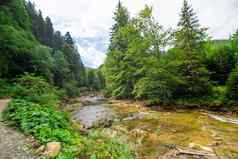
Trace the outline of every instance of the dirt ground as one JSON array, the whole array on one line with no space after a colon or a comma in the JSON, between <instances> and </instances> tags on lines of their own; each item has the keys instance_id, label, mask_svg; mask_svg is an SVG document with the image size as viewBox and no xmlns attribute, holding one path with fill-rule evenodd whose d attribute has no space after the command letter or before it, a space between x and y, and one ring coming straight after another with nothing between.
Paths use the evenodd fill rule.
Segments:
<instances>
[{"instance_id":1,"label":"dirt ground","mask_svg":"<svg viewBox=\"0 0 238 159\"><path fill-rule=\"evenodd\" d=\"M0 159L35 159L37 158L31 150L30 146L29 141L26 136L14 129L10 128L0 119ZM6 107L10 99L2 99L4 100L0 100L0 118L3 111Z\"/></svg>"}]
</instances>

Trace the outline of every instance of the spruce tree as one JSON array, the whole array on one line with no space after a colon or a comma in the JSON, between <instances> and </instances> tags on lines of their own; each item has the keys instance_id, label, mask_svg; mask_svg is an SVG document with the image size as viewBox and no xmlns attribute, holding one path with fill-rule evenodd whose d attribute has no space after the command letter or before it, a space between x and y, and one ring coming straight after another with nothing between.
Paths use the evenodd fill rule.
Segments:
<instances>
[{"instance_id":1,"label":"spruce tree","mask_svg":"<svg viewBox=\"0 0 238 159\"><path fill-rule=\"evenodd\" d=\"M127 10L122 4L119 0L114 16L115 23L112 28L109 48L108 57L105 63L105 68L107 87L108 93L113 94L113 95L122 97L123 96L129 96L131 87L127 86L125 86L125 84L130 82L127 82L127 78L124 78L125 73L123 73L123 69L125 72L125 65L123 64L125 60L125 54L127 50L128 46L128 39L126 35L124 34L127 26L129 22L129 14Z\"/></svg>"},{"instance_id":2,"label":"spruce tree","mask_svg":"<svg viewBox=\"0 0 238 159\"><path fill-rule=\"evenodd\" d=\"M120 1L119 0L118 6L117 4L116 10L114 14L114 18L113 19L115 20L115 24L113 26L111 30L111 36L109 48L110 51L116 50L119 51L125 51L126 45L127 44L126 39L122 39L124 38L120 36L118 36L120 29L124 27L128 24L129 20L129 13L125 7L124 7Z\"/></svg>"},{"instance_id":3,"label":"spruce tree","mask_svg":"<svg viewBox=\"0 0 238 159\"><path fill-rule=\"evenodd\" d=\"M74 45L74 43L73 39L70 34L71 33L67 32L64 37L65 42L69 45Z\"/></svg>"},{"instance_id":4,"label":"spruce tree","mask_svg":"<svg viewBox=\"0 0 238 159\"><path fill-rule=\"evenodd\" d=\"M64 42L64 37L62 36L60 31L56 31L53 36L52 45L53 49L58 50L62 50L62 49Z\"/></svg>"},{"instance_id":5,"label":"spruce tree","mask_svg":"<svg viewBox=\"0 0 238 159\"><path fill-rule=\"evenodd\" d=\"M200 51L201 48L206 36L205 31L206 29L200 27L199 21L192 7L189 5L187 0L184 0L183 5L180 16L180 20L178 24L178 30L175 35L175 46L183 50L187 53L192 53L198 51Z\"/></svg>"},{"instance_id":6,"label":"spruce tree","mask_svg":"<svg viewBox=\"0 0 238 159\"><path fill-rule=\"evenodd\" d=\"M50 18L48 17L46 17L45 22L45 31L44 44L48 45L46 46L51 46L52 48L52 44L54 33L53 25Z\"/></svg>"},{"instance_id":7,"label":"spruce tree","mask_svg":"<svg viewBox=\"0 0 238 159\"><path fill-rule=\"evenodd\" d=\"M209 71L205 67L202 61L203 45L205 41L205 29L201 28L197 17L192 7L188 4L187 0L184 1L180 16L180 21L178 24L178 30L175 37L176 38L175 42L176 46L179 50L181 58L180 59L181 61L178 66L182 75L184 80L184 84L178 87L176 95L177 94L179 98L195 98L207 95L209 92L210 94L211 86L209 80Z\"/></svg>"}]
</instances>

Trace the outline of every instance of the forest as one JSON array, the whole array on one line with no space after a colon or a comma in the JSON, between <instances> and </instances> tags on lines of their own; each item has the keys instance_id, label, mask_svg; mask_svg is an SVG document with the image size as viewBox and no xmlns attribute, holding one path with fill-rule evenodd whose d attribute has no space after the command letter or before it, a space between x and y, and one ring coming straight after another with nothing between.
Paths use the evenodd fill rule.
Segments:
<instances>
[{"instance_id":1,"label":"forest","mask_svg":"<svg viewBox=\"0 0 238 159\"><path fill-rule=\"evenodd\" d=\"M42 77L54 86L65 89L69 96L75 96L80 94L80 88L86 87L95 90L99 89L100 85L99 81L100 78L95 70L87 68L82 64L81 58L73 39L68 31L65 35L61 35L61 31L55 31L50 18L48 16L44 19L41 11L36 10L35 5L31 2L13 0L1 3L0 18L1 25L0 30L1 34L0 41L1 45L0 48L1 52L0 59L1 62L0 67L0 78L11 81L17 77L26 73L34 74Z\"/></svg>"},{"instance_id":2,"label":"forest","mask_svg":"<svg viewBox=\"0 0 238 159\"><path fill-rule=\"evenodd\" d=\"M163 159L178 158L210 158L208 157L234 159L238 158L238 126L238 30L226 39L215 39L209 35L207 26L201 26L197 14L188 0L183 0L177 27L173 28L168 28L164 26L155 18L152 6L147 5L134 17L120 0L116 6L113 17L114 23L110 31L109 46L107 50L105 62L97 69L85 66L73 35L69 31L64 34L54 28L51 18L43 14L32 1L18 0L0 0L0 159L7 159L15 158L22 159L30 158L53 159L152 159L159 158Z\"/></svg>"},{"instance_id":3,"label":"forest","mask_svg":"<svg viewBox=\"0 0 238 159\"><path fill-rule=\"evenodd\" d=\"M237 60L238 32L234 33L229 39L215 40L207 34L207 28L200 26L198 18L192 7L186 0L181 10L180 17L177 28L166 29L156 21L152 14L152 7L146 6L136 17L130 17L128 10L120 2L114 15L115 23L112 28L108 56L102 69L106 80L105 94L121 99L129 99L147 100L149 105L158 104L174 106L178 105L193 106L191 105L214 106L228 106L235 105L238 99L237 85L238 69Z\"/></svg>"}]
</instances>

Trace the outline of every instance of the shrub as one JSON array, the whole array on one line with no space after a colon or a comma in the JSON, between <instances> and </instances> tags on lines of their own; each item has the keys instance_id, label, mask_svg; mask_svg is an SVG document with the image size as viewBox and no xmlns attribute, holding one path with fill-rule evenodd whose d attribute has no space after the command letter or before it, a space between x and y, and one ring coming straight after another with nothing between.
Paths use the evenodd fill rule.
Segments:
<instances>
[{"instance_id":1,"label":"shrub","mask_svg":"<svg viewBox=\"0 0 238 159\"><path fill-rule=\"evenodd\" d=\"M12 87L11 86L6 80L2 79L0 79L0 98L1 98L11 95L11 91Z\"/></svg>"},{"instance_id":2,"label":"shrub","mask_svg":"<svg viewBox=\"0 0 238 159\"><path fill-rule=\"evenodd\" d=\"M148 73L147 77L145 77L139 80L136 84L133 92L136 98L144 99L148 99L149 100L149 104L154 104L163 103L165 104L172 101L173 99L173 94L177 85L181 82L179 77L173 75L169 72L163 69L153 69L155 70L150 72L152 73Z\"/></svg>"},{"instance_id":3,"label":"shrub","mask_svg":"<svg viewBox=\"0 0 238 159\"><path fill-rule=\"evenodd\" d=\"M84 143L84 146L82 150L81 151L81 155L83 158L98 159L108 159L106 158L115 159L132 159L135 157L134 156L130 151L126 144L121 144L117 139L108 137L102 132L99 130L94 130L89 133L88 137Z\"/></svg>"},{"instance_id":4,"label":"shrub","mask_svg":"<svg viewBox=\"0 0 238 159\"><path fill-rule=\"evenodd\" d=\"M229 76L226 86L227 86L227 94L228 98L234 101L238 101L238 68L236 68Z\"/></svg>"},{"instance_id":5,"label":"shrub","mask_svg":"<svg viewBox=\"0 0 238 159\"><path fill-rule=\"evenodd\" d=\"M218 46L213 49L208 56L207 62L207 66L209 70L211 73L211 79L219 84L224 85L225 85L227 79L229 75L235 67L235 63L236 63L234 50L232 50L229 46L223 45L222 46Z\"/></svg>"},{"instance_id":6,"label":"shrub","mask_svg":"<svg viewBox=\"0 0 238 159\"><path fill-rule=\"evenodd\" d=\"M69 82L65 82L63 85L64 90L65 90L67 95L70 97L75 97L80 95L80 90L78 86L77 88L77 85L75 81L71 81Z\"/></svg>"},{"instance_id":7,"label":"shrub","mask_svg":"<svg viewBox=\"0 0 238 159\"><path fill-rule=\"evenodd\" d=\"M52 50L50 48L40 45L36 45L36 46L32 51L31 56L32 54L32 62L35 68L35 70L34 72L38 75L40 75L47 79L47 80L52 82L53 76L53 71L54 61L51 54Z\"/></svg>"},{"instance_id":8,"label":"shrub","mask_svg":"<svg viewBox=\"0 0 238 159\"><path fill-rule=\"evenodd\" d=\"M212 92L212 102L210 103L216 103L217 106L219 104L222 105L224 104L227 103L228 100L226 95L227 93L227 91L226 86L216 86L218 87L213 87Z\"/></svg>"},{"instance_id":9,"label":"shrub","mask_svg":"<svg viewBox=\"0 0 238 159\"><path fill-rule=\"evenodd\" d=\"M46 104L55 105L58 101L61 96L63 96L63 92L58 90L46 82L43 78L34 76L35 75L30 74L26 74L17 79L17 83L13 91L15 96L15 98L29 100L27 101L35 102L41 104Z\"/></svg>"},{"instance_id":10,"label":"shrub","mask_svg":"<svg viewBox=\"0 0 238 159\"><path fill-rule=\"evenodd\" d=\"M4 112L4 116L3 114L4 119L10 121L11 126L16 126L20 128L24 133L30 134L32 135L42 143L46 143L50 141L58 141L66 143L71 143L73 139L73 135L70 131L70 126L68 117L62 112L57 111L53 108L49 106L45 105L41 105L30 102L23 100L12 100Z\"/></svg>"}]
</instances>

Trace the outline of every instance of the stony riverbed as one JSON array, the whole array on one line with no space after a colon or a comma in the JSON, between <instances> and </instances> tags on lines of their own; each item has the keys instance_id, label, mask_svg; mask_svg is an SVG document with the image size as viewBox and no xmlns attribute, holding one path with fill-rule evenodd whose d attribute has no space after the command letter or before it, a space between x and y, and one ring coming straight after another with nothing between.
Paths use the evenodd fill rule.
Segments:
<instances>
[{"instance_id":1,"label":"stony riverbed","mask_svg":"<svg viewBox=\"0 0 238 159\"><path fill-rule=\"evenodd\" d=\"M162 110L158 111L143 107L141 103L126 101L110 100L106 101L101 98L94 98L87 97L75 101L72 113L73 119L83 124L85 128L101 128L106 133L111 136L115 136L125 143L129 144L131 149L135 150L138 159L175 158L188 158L229 159L238 159L238 128L237 117L222 116L209 112L198 110L194 110L190 111L186 110L172 111L166 111Z\"/></svg>"}]
</instances>

